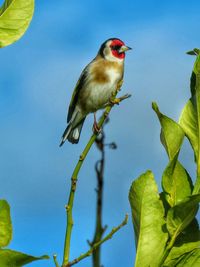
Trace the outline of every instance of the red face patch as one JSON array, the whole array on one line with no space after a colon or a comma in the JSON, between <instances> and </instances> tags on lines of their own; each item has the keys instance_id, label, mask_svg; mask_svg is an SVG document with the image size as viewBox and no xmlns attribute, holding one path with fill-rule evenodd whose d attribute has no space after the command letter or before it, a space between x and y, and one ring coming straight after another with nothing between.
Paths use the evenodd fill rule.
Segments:
<instances>
[{"instance_id":1,"label":"red face patch","mask_svg":"<svg viewBox=\"0 0 200 267\"><path fill-rule=\"evenodd\" d=\"M113 40L110 46L113 56L117 57L117 58L121 59L125 58L125 54L124 52L120 53L119 50L123 45L126 45L120 40L116 39L114 40Z\"/></svg>"}]
</instances>

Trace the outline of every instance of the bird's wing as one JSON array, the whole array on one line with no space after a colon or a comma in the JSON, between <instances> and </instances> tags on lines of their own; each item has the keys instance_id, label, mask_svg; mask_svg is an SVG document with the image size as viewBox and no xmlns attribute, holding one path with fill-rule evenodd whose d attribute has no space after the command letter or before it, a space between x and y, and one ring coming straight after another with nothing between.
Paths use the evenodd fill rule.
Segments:
<instances>
[{"instance_id":1,"label":"bird's wing","mask_svg":"<svg viewBox=\"0 0 200 267\"><path fill-rule=\"evenodd\" d=\"M87 72L87 66L83 71L76 85L72 95L71 101L69 106L67 120L67 122L68 124L72 117L72 115L73 113L78 100L78 96L81 89L81 87L82 89L86 80Z\"/></svg>"}]
</instances>

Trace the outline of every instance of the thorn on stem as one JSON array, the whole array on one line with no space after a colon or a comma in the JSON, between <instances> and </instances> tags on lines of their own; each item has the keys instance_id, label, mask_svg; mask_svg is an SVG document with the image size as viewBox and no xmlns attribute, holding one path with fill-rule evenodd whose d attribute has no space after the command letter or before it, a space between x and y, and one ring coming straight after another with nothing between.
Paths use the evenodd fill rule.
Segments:
<instances>
[{"instance_id":1,"label":"thorn on stem","mask_svg":"<svg viewBox=\"0 0 200 267\"><path fill-rule=\"evenodd\" d=\"M87 240L87 244L91 247L92 246L92 242L89 240Z\"/></svg>"},{"instance_id":2,"label":"thorn on stem","mask_svg":"<svg viewBox=\"0 0 200 267\"><path fill-rule=\"evenodd\" d=\"M84 156L82 153L79 158L80 161L83 161L85 157Z\"/></svg>"},{"instance_id":3,"label":"thorn on stem","mask_svg":"<svg viewBox=\"0 0 200 267\"><path fill-rule=\"evenodd\" d=\"M54 254L53 257L54 262L56 267L60 267L57 260L57 254Z\"/></svg>"},{"instance_id":4,"label":"thorn on stem","mask_svg":"<svg viewBox=\"0 0 200 267\"><path fill-rule=\"evenodd\" d=\"M109 114L110 113L105 111L104 114L104 115L105 120L108 116Z\"/></svg>"},{"instance_id":5,"label":"thorn on stem","mask_svg":"<svg viewBox=\"0 0 200 267\"><path fill-rule=\"evenodd\" d=\"M103 228L103 233L105 233L106 229L107 231L108 225L105 225Z\"/></svg>"},{"instance_id":6,"label":"thorn on stem","mask_svg":"<svg viewBox=\"0 0 200 267\"><path fill-rule=\"evenodd\" d=\"M69 205L65 205L65 208L67 212L70 210L70 206Z\"/></svg>"}]
</instances>

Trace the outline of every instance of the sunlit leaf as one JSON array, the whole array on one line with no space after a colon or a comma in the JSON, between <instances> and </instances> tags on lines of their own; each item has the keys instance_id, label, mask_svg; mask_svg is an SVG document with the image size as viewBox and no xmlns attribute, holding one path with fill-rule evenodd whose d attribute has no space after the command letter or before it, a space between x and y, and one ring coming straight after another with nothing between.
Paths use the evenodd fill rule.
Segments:
<instances>
[{"instance_id":1,"label":"sunlit leaf","mask_svg":"<svg viewBox=\"0 0 200 267\"><path fill-rule=\"evenodd\" d=\"M191 144L194 151L196 161L198 164L199 158L199 148L200 130L199 126L198 126L200 122L200 109L199 111L200 105L200 55L198 55L196 59L191 77L191 84L190 84L192 96L190 100L188 101L181 114L179 121L180 124Z\"/></svg>"},{"instance_id":2,"label":"sunlit leaf","mask_svg":"<svg viewBox=\"0 0 200 267\"><path fill-rule=\"evenodd\" d=\"M180 126L179 124L178 124L170 118L161 113L156 103L155 102L151 104L154 111L155 111L159 119L161 126L161 141L165 148L170 160L173 160L178 154L184 138L184 132Z\"/></svg>"},{"instance_id":3,"label":"sunlit leaf","mask_svg":"<svg viewBox=\"0 0 200 267\"><path fill-rule=\"evenodd\" d=\"M49 257L45 255L40 257L36 257L19 252L7 249L0 249L0 266L3 267L20 267L25 265L34 261L45 259L49 259Z\"/></svg>"},{"instance_id":4,"label":"sunlit leaf","mask_svg":"<svg viewBox=\"0 0 200 267\"><path fill-rule=\"evenodd\" d=\"M184 136L184 132L180 125L170 118L165 115L161 113L156 103L153 103L152 106L158 117L161 125L161 141L165 148L169 158L169 163L165 170L163 174L162 181L162 185L165 196L167 201L171 207L175 205L180 201L184 199L191 194L192 188L192 181L189 175L184 168L178 161L178 157L181 146L183 142Z\"/></svg>"},{"instance_id":5,"label":"sunlit leaf","mask_svg":"<svg viewBox=\"0 0 200 267\"><path fill-rule=\"evenodd\" d=\"M0 200L0 247L4 247L8 245L10 242L12 238L12 226L10 214L10 209L9 205L6 200Z\"/></svg>"},{"instance_id":6,"label":"sunlit leaf","mask_svg":"<svg viewBox=\"0 0 200 267\"><path fill-rule=\"evenodd\" d=\"M32 18L34 10L34 0L5 0L3 5L0 10L0 47L4 47L11 44L16 41L24 34L28 27Z\"/></svg>"},{"instance_id":7,"label":"sunlit leaf","mask_svg":"<svg viewBox=\"0 0 200 267\"><path fill-rule=\"evenodd\" d=\"M132 211L132 216L134 227L137 246L137 252L135 264L135 267L141 267L157 266L161 260L166 244L168 237L166 229L166 223L164 217L164 213L165 213L163 205L158 193L158 189L155 180L151 171L147 171L132 183L129 194L129 199Z\"/></svg>"},{"instance_id":8,"label":"sunlit leaf","mask_svg":"<svg viewBox=\"0 0 200 267\"><path fill-rule=\"evenodd\" d=\"M197 177L193 192L195 194L199 193L200 189L200 125L200 71L200 54L198 49L194 49L192 53L196 54L196 58L193 69L191 77L191 81L190 85L191 91L191 98L188 102L184 108L179 120L179 122L186 135L188 139L191 144L194 151L195 159L197 166Z\"/></svg>"},{"instance_id":9,"label":"sunlit leaf","mask_svg":"<svg viewBox=\"0 0 200 267\"><path fill-rule=\"evenodd\" d=\"M179 121L180 124L189 140L193 148L195 156L195 159L198 159L198 155L199 147L198 143L199 135L198 126L198 122L197 113L195 108L191 100L189 100L182 111Z\"/></svg>"}]
</instances>

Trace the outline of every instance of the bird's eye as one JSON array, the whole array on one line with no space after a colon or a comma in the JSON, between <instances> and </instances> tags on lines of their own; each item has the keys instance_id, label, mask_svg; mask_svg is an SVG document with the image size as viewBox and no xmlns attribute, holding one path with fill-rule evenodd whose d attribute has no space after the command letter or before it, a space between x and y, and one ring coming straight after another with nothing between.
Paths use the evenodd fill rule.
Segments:
<instances>
[{"instance_id":1,"label":"bird's eye","mask_svg":"<svg viewBox=\"0 0 200 267\"><path fill-rule=\"evenodd\" d=\"M114 50L118 50L122 47L119 45L114 45L110 47L112 48L110 49Z\"/></svg>"}]
</instances>

